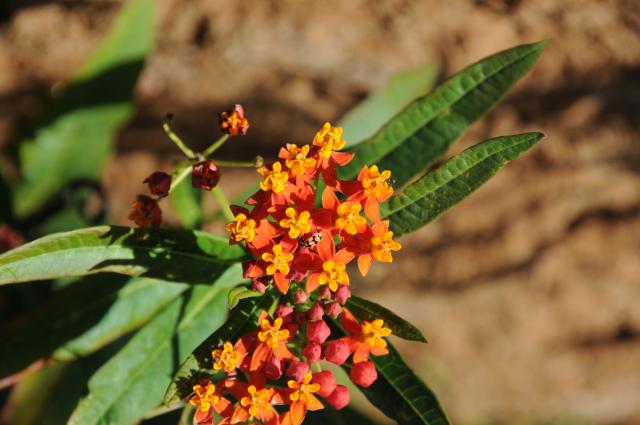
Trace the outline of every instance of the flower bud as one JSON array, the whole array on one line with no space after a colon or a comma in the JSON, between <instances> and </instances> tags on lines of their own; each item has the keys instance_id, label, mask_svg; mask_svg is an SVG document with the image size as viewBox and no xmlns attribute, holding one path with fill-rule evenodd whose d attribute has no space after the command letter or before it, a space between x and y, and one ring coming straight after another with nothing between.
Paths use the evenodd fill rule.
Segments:
<instances>
[{"instance_id":1,"label":"flower bud","mask_svg":"<svg viewBox=\"0 0 640 425\"><path fill-rule=\"evenodd\" d=\"M327 304L325 308L325 310L326 314L335 319L341 314L342 310L342 309L341 305L337 302L332 302L328 304Z\"/></svg>"},{"instance_id":2,"label":"flower bud","mask_svg":"<svg viewBox=\"0 0 640 425\"><path fill-rule=\"evenodd\" d=\"M288 322L292 321L293 317L293 316L290 315L293 313L293 308L290 306L286 306L288 305L280 304L274 313L275 318L282 317L284 322ZM290 320L285 320L288 318Z\"/></svg>"},{"instance_id":3,"label":"flower bud","mask_svg":"<svg viewBox=\"0 0 640 425\"><path fill-rule=\"evenodd\" d=\"M171 183L171 176L164 172L156 171L144 180L143 183L148 184L150 192L154 195L162 198L168 196Z\"/></svg>"},{"instance_id":4,"label":"flower bud","mask_svg":"<svg viewBox=\"0 0 640 425\"><path fill-rule=\"evenodd\" d=\"M307 322L307 318L304 312L294 312L293 315L294 320L297 324L301 325Z\"/></svg>"},{"instance_id":5,"label":"flower bud","mask_svg":"<svg viewBox=\"0 0 640 425\"><path fill-rule=\"evenodd\" d=\"M299 361L294 359L290 363L288 368L286 372L287 376L299 382L301 382L304 377L309 371L309 365L307 362Z\"/></svg>"},{"instance_id":6,"label":"flower bud","mask_svg":"<svg viewBox=\"0 0 640 425\"><path fill-rule=\"evenodd\" d=\"M162 221L162 212L154 199L144 195L138 195L136 200L132 204L132 210L127 219L134 221L139 227L159 227Z\"/></svg>"},{"instance_id":7,"label":"flower bud","mask_svg":"<svg viewBox=\"0 0 640 425\"><path fill-rule=\"evenodd\" d=\"M316 303L307 311L307 318L312 321L314 321L321 320L324 314L323 308L320 304Z\"/></svg>"},{"instance_id":8,"label":"flower bud","mask_svg":"<svg viewBox=\"0 0 640 425\"><path fill-rule=\"evenodd\" d=\"M352 381L363 388L367 388L373 384L376 380L378 376L375 366L372 361L366 361L354 364L350 372L350 377Z\"/></svg>"},{"instance_id":9,"label":"flower bud","mask_svg":"<svg viewBox=\"0 0 640 425\"><path fill-rule=\"evenodd\" d=\"M219 124L222 131L232 136L235 136L239 134L245 135L249 127L249 121L245 118L243 106L237 103L232 110L220 113L219 116Z\"/></svg>"},{"instance_id":10,"label":"flower bud","mask_svg":"<svg viewBox=\"0 0 640 425\"><path fill-rule=\"evenodd\" d=\"M282 364L281 360L277 357L272 355L263 363L263 372L266 378L270 380L277 380L281 377L283 370Z\"/></svg>"},{"instance_id":11,"label":"flower bud","mask_svg":"<svg viewBox=\"0 0 640 425\"><path fill-rule=\"evenodd\" d=\"M320 360L322 356L322 346L317 343L309 342L303 350L303 354L306 358L309 363L314 363Z\"/></svg>"},{"instance_id":12,"label":"flower bud","mask_svg":"<svg viewBox=\"0 0 640 425\"><path fill-rule=\"evenodd\" d=\"M337 383L331 371L320 371L322 372L313 373L311 383L318 384L320 385L320 390L316 394L324 398L326 398L336 389Z\"/></svg>"},{"instance_id":13,"label":"flower bud","mask_svg":"<svg viewBox=\"0 0 640 425\"><path fill-rule=\"evenodd\" d=\"M347 301L351 296L351 292L348 286L343 285L338 288L334 295L334 299L341 305L345 305Z\"/></svg>"},{"instance_id":14,"label":"flower bud","mask_svg":"<svg viewBox=\"0 0 640 425\"><path fill-rule=\"evenodd\" d=\"M295 304L303 304L307 301L309 297L305 290L299 290L293 293L293 299Z\"/></svg>"},{"instance_id":15,"label":"flower bud","mask_svg":"<svg viewBox=\"0 0 640 425\"><path fill-rule=\"evenodd\" d=\"M331 333L331 331L329 327L324 320L319 320L315 321L310 321L307 325L306 335L309 342L313 342L321 344L328 338Z\"/></svg>"},{"instance_id":16,"label":"flower bud","mask_svg":"<svg viewBox=\"0 0 640 425\"><path fill-rule=\"evenodd\" d=\"M251 284L252 289L261 293L262 293L263 295L267 288L267 286L263 281L261 278L256 278L252 279L252 286Z\"/></svg>"},{"instance_id":17,"label":"flower bud","mask_svg":"<svg viewBox=\"0 0 640 425\"><path fill-rule=\"evenodd\" d=\"M324 357L326 360L338 365L342 365L346 361L350 354L348 347L345 341L340 339L330 341L326 344L325 349Z\"/></svg>"},{"instance_id":18,"label":"flower bud","mask_svg":"<svg viewBox=\"0 0 640 425\"><path fill-rule=\"evenodd\" d=\"M341 385L337 385L335 389L329 396L325 398L328 404L335 408L336 410L340 410L349 404L350 398L348 390L345 386Z\"/></svg>"},{"instance_id":19,"label":"flower bud","mask_svg":"<svg viewBox=\"0 0 640 425\"><path fill-rule=\"evenodd\" d=\"M319 299L330 299L332 294L330 289L328 286L325 285L318 288Z\"/></svg>"},{"instance_id":20,"label":"flower bud","mask_svg":"<svg viewBox=\"0 0 640 425\"><path fill-rule=\"evenodd\" d=\"M212 161L208 160L192 165L192 186L195 188L210 191L217 185L220 179L220 171L217 165Z\"/></svg>"}]
</instances>

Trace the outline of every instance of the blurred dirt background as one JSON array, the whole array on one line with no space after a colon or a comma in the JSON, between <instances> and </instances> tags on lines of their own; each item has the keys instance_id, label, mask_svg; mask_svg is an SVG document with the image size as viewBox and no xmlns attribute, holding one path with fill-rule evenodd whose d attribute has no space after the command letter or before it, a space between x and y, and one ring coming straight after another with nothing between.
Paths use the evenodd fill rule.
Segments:
<instances>
[{"instance_id":1,"label":"blurred dirt background","mask_svg":"<svg viewBox=\"0 0 640 425\"><path fill-rule=\"evenodd\" d=\"M160 123L165 112L175 112L177 130L196 147L205 147L216 135L216 112L242 102L251 121L250 135L225 146L222 155L245 160L257 153L272 157L283 142L306 143L325 120L335 120L397 70L426 63L441 63L442 78L487 55L521 43L550 38L551 43L537 66L497 109L475 126L454 151L491 136L541 129L548 137L539 147L507 167L477 193L440 220L403 240L404 249L391 266L375 268L366 282L356 282L359 293L380 301L418 325L430 340L427 346L399 343L407 359L433 387L456 424L545 423L592 424L640 424L640 0L508 0L268 1L159 0L157 43L137 89L138 114L119 137L118 149L103 173L113 222L126 224L126 212L144 177L157 168L168 168L177 153L161 132ZM52 85L69 80L99 41L117 11L118 1L63 1L3 0L0 6L0 145L5 145L20 118L32 115L39 96ZM255 179L252 173L229 171L222 177L223 190L233 195Z\"/></svg>"}]
</instances>

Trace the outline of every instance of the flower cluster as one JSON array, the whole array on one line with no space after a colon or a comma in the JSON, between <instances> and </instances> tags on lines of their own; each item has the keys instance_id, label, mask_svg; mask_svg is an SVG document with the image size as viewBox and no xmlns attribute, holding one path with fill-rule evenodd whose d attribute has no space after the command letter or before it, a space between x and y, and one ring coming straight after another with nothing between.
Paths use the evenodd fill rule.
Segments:
<instances>
[{"instance_id":1,"label":"flower cluster","mask_svg":"<svg viewBox=\"0 0 640 425\"><path fill-rule=\"evenodd\" d=\"M307 412L324 408L325 402L338 410L344 407L351 401L347 387L338 384L330 371L321 369L321 360L348 367L352 382L367 388L377 380L377 371L370 357L388 354L386 338L391 332L380 319L360 322L345 306L351 295L347 265L354 260L362 275L366 275L373 260L391 263L393 252L402 248L393 238L388 221L381 220L379 205L391 196L390 171L379 171L378 166L364 167L354 181L338 180L337 168L350 162L354 154L339 152L345 145L341 128L326 123L309 145L288 144L280 150L278 160L256 170L262 178L259 190L245 202L249 207L232 206L234 218L227 226L231 244L243 243L254 259L244 265L244 275L252 280L253 289L263 292L273 285L280 294L278 306L270 313L262 312L256 324L256 330L243 334L236 342L227 341L212 352L212 368L222 373L212 381L204 380L194 387L190 403L197 407L194 423L212 424L215 418L221 418L219 424L252 423L298 425L302 423ZM323 188L316 208L316 193L322 184ZM335 319L343 330L337 330Z\"/></svg>"}]
</instances>

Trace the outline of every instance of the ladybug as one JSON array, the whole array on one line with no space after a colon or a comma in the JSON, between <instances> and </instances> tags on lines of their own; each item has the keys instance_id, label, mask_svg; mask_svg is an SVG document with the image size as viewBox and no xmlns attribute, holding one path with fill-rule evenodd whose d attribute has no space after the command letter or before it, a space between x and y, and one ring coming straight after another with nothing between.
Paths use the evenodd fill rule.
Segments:
<instances>
[{"instance_id":1,"label":"ladybug","mask_svg":"<svg viewBox=\"0 0 640 425\"><path fill-rule=\"evenodd\" d=\"M306 237L302 237L298 238L298 243L301 247L310 248L314 247L315 246L320 242L322 238L322 234L321 232L316 230L310 236Z\"/></svg>"}]
</instances>

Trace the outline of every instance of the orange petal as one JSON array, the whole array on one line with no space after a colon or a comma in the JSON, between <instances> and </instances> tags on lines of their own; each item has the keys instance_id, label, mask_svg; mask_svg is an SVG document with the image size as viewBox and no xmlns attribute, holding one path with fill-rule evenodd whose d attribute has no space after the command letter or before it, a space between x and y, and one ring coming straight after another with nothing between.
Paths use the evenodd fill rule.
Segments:
<instances>
[{"instance_id":1,"label":"orange petal","mask_svg":"<svg viewBox=\"0 0 640 425\"><path fill-rule=\"evenodd\" d=\"M372 197L367 197L364 208L365 213L368 218L374 223L380 222L380 218L379 203Z\"/></svg>"},{"instance_id":2,"label":"orange petal","mask_svg":"<svg viewBox=\"0 0 640 425\"><path fill-rule=\"evenodd\" d=\"M341 152L332 152L332 157L335 161L335 162L341 166L345 166L347 164L353 159L354 155L353 153Z\"/></svg>"},{"instance_id":3,"label":"orange petal","mask_svg":"<svg viewBox=\"0 0 640 425\"><path fill-rule=\"evenodd\" d=\"M251 358L250 369L251 371L255 371L261 368L263 364L266 360L271 352L271 349L264 343L259 343L256 348Z\"/></svg>"},{"instance_id":4,"label":"orange petal","mask_svg":"<svg viewBox=\"0 0 640 425\"><path fill-rule=\"evenodd\" d=\"M286 294L288 292L290 279L286 277L286 276L279 272L274 273L274 281L276 285L276 286L280 291L282 294Z\"/></svg>"},{"instance_id":5,"label":"orange petal","mask_svg":"<svg viewBox=\"0 0 640 425\"><path fill-rule=\"evenodd\" d=\"M335 262L340 262L346 264L350 262L355 256L353 253L345 249L340 249L336 254L334 258Z\"/></svg>"},{"instance_id":6,"label":"orange petal","mask_svg":"<svg viewBox=\"0 0 640 425\"><path fill-rule=\"evenodd\" d=\"M368 360L370 352L370 346L366 344L361 344L355 352L353 356L353 363L359 363Z\"/></svg>"},{"instance_id":7,"label":"orange petal","mask_svg":"<svg viewBox=\"0 0 640 425\"><path fill-rule=\"evenodd\" d=\"M359 323L351 313L347 309L343 309L343 311L339 319L341 324L350 336L357 337L361 334L361 327Z\"/></svg>"},{"instance_id":8,"label":"orange petal","mask_svg":"<svg viewBox=\"0 0 640 425\"><path fill-rule=\"evenodd\" d=\"M324 406L314 395L310 394L308 396L307 406L308 410L314 411L316 410L320 410L324 408Z\"/></svg>"},{"instance_id":9,"label":"orange petal","mask_svg":"<svg viewBox=\"0 0 640 425\"><path fill-rule=\"evenodd\" d=\"M231 418L231 422L232 424L245 422L249 419L249 414L247 410L243 407L239 405L240 406L237 406Z\"/></svg>"},{"instance_id":10,"label":"orange petal","mask_svg":"<svg viewBox=\"0 0 640 425\"><path fill-rule=\"evenodd\" d=\"M365 254L359 256L357 261L358 265L358 267L362 275L362 276L366 276L371 266L372 261L372 257L371 254Z\"/></svg>"},{"instance_id":11,"label":"orange petal","mask_svg":"<svg viewBox=\"0 0 640 425\"><path fill-rule=\"evenodd\" d=\"M377 236L379 236L388 231L389 221L387 220L383 220L372 225L373 234Z\"/></svg>"},{"instance_id":12,"label":"orange petal","mask_svg":"<svg viewBox=\"0 0 640 425\"><path fill-rule=\"evenodd\" d=\"M322 194L322 204L323 208L331 210L335 210L340 203L337 197L334 192L330 187L326 187Z\"/></svg>"},{"instance_id":13,"label":"orange petal","mask_svg":"<svg viewBox=\"0 0 640 425\"><path fill-rule=\"evenodd\" d=\"M307 408L306 403L300 401L296 401L291 404L290 409L290 416L292 425L301 425L306 415Z\"/></svg>"},{"instance_id":14,"label":"orange petal","mask_svg":"<svg viewBox=\"0 0 640 425\"><path fill-rule=\"evenodd\" d=\"M322 233L322 237L320 241L316 246L316 250L323 261L326 261L334 258L335 252L335 247L333 239L330 232L324 230Z\"/></svg>"},{"instance_id":15,"label":"orange petal","mask_svg":"<svg viewBox=\"0 0 640 425\"><path fill-rule=\"evenodd\" d=\"M306 285L306 289L307 293L310 293L314 291L319 285L319 279L320 273L313 273L308 277Z\"/></svg>"}]
</instances>

